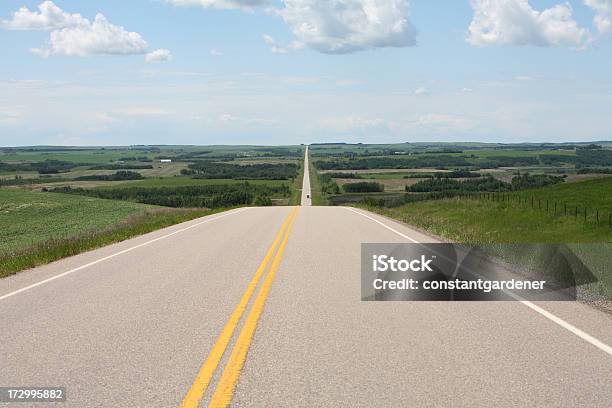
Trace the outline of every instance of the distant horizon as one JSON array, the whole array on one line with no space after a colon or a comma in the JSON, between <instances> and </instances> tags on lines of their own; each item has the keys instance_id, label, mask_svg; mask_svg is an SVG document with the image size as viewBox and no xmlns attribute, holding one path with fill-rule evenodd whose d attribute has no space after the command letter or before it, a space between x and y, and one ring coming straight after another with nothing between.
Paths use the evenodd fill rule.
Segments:
<instances>
[{"instance_id":1,"label":"distant horizon","mask_svg":"<svg viewBox=\"0 0 612 408\"><path fill-rule=\"evenodd\" d=\"M234 146L239 147L243 146L264 147L291 146L336 145L365 145L369 146L380 145L400 145L404 144L425 145L450 145L454 144L465 145L471 144L482 145L502 145L506 146L527 145L578 145L601 144L612 144L612 140L592 140L594 141L541 142L494 142L462 141L440 142L430 141L408 142L378 142L374 143L364 142L343 142L339 141L289 144L221 144L155 144L103 145L28 145L0 146L0 149L48 148L81 148L85 149L92 148L114 148L147 147L213 147Z\"/></svg>"}]
</instances>

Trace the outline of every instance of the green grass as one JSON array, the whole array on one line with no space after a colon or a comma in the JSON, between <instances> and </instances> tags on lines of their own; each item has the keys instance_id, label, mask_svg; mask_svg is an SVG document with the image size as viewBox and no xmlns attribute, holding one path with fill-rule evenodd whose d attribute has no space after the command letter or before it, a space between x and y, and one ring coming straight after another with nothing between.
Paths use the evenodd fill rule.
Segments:
<instances>
[{"instance_id":1,"label":"green grass","mask_svg":"<svg viewBox=\"0 0 612 408\"><path fill-rule=\"evenodd\" d=\"M301 205L301 199L303 183L304 173L304 160L299 160L299 167L300 165L298 176L295 180L292 186L292 195L288 205Z\"/></svg>"},{"instance_id":2,"label":"green grass","mask_svg":"<svg viewBox=\"0 0 612 408\"><path fill-rule=\"evenodd\" d=\"M154 207L134 203L96 199L72 195L23 191L19 189L0 188L0 253L37 244L50 239L65 238L85 231L104 228L138 213Z\"/></svg>"},{"instance_id":3,"label":"green grass","mask_svg":"<svg viewBox=\"0 0 612 408\"><path fill-rule=\"evenodd\" d=\"M514 253L508 253L507 248L494 244L507 243L567 243L579 256L597 277L598 281L584 288L588 291L612 299L612 275L610 271L611 256L610 245L585 245L592 244L612 243L612 228L607 227L607 222L596 225L592 223L585 223L572 217L554 216L543 211L522 208L507 202L495 202L462 198L435 201L429 201L407 204L396 208L364 207L369 210L404 222L426 230L455 242L483 244L493 244L488 246L493 253L513 262Z\"/></svg>"},{"instance_id":4,"label":"green grass","mask_svg":"<svg viewBox=\"0 0 612 408\"><path fill-rule=\"evenodd\" d=\"M0 192L0 278L14 274L22 270L34 267L89 250L107 245L172 225L208 215L223 210L179 210L120 201L105 200L71 195L34 192L2 188Z\"/></svg>"},{"instance_id":5,"label":"green grass","mask_svg":"<svg viewBox=\"0 0 612 408\"><path fill-rule=\"evenodd\" d=\"M35 162L49 160L57 160L68 161L77 163L98 164L104 164L118 160L123 157L134 156L146 156L152 158L161 153L148 153L125 149L119 150L112 150L93 149L89 150L82 150L69 151L71 150L48 152L32 152L0 153L0 161L9 162Z\"/></svg>"},{"instance_id":6,"label":"green grass","mask_svg":"<svg viewBox=\"0 0 612 408\"><path fill-rule=\"evenodd\" d=\"M612 212L612 177L601 178L572 183L564 183L544 188L532 190L527 190L517 193L529 201L532 196L537 200L544 201L548 199L550 203L557 202L560 206L567 202L568 206L578 206L581 208L587 207L593 210L599 209L603 213Z\"/></svg>"},{"instance_id":7,"label":"green grass","mask_svg":"<svg viewBox=\"0 0 612 408\"><path fill-rule=\"evenodd\" d=\"M321 185L318 174L317 170L309 159L309 172L311 187L311 201L313 206L325 206L329 204L328 199L322 194L321 189Z\"/></svg>"},{"instance_id":8,"label":"green grass","mask_svg":"<svg viewBox=\"0 0 612 408\"><path fill-rule=\"evenodd\" d=\"M606 224L595 225L574 220L572 217L554 216L545 212L524 207L517 207L514 203L467 199L463 198L412 203L394 208L369 208L374 211L430 231L436 234L458 242L481 243L563 243L612 242L612 228L608 228Z\"/></svg>"}]
</instances>

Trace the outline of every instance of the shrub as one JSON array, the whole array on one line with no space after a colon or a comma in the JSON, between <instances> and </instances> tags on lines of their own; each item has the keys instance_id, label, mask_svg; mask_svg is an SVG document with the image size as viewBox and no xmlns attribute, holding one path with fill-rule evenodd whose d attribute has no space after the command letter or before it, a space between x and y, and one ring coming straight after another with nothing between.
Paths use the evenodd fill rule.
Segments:
<instances>
[{"instance_id":1,"label":"shrub","mask_svg":"<svg viewBox=\"0 0 612 408\"><path fill-rule=\"evenodd\" d=\"M361 182L355 183L345 184L343 187L346 193L361 193L380 192L384 192L384 185L380 183L372 182Z\"/></svg>"}]
</instances>

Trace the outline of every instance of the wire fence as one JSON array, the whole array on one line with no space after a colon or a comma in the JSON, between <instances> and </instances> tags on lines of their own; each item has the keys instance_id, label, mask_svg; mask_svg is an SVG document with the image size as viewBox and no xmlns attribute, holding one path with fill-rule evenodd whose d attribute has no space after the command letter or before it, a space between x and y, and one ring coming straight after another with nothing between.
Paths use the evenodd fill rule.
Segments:
<instances>
[{"instance_id":1,"label":"wire fence","mask_svg":"<svg viewBox=\"0 0 612 408\"><path fill-rule=\"evenodd\" d=\"M473 193L463 194L459 196L460 198L473 199L495 202L506 203L509 205L514 205L520 208L530 208L534 210L542 211L551 216L559 217L561 216L574 218L575 220L602 226L605 225L612 229L612 211L606 210L551 199L508 192L484 192L482 193Z\"/></svg>"}]
</instances>

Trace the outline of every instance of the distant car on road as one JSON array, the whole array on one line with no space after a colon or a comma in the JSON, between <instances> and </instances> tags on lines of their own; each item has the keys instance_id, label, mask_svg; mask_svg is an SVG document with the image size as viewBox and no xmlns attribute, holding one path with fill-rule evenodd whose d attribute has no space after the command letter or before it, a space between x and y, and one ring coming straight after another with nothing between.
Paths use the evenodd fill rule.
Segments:
<instances>
[{"instance_id":1,"label":"distant car on road","mask_svg":"<svg viewBox=\"0 0 612 408\"><path fill-rule=\"evenodd\" d=\"M308 194L307 193L306 198L310 199L310 194Z\"/></svg>"}]
</instances>

